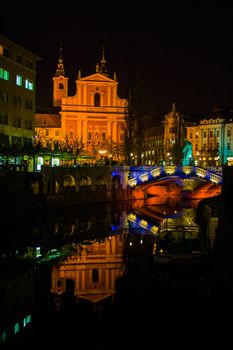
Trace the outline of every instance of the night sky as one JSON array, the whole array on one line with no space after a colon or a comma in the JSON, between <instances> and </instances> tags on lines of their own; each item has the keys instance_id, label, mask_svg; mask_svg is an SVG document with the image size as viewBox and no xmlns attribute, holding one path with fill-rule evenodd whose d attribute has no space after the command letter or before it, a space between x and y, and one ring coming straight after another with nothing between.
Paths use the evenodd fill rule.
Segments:
<instances>
[{"instance_id":1,"label":"night sky","mask_svg":"<svg viewBox=\"0 0 233 350\"><path fill-rule=\"evenodd\" d=\"M128 7L123 11L113 15L114 11L104 15L83 17L77 16L46 16L35 18L29 26L22 18L16 17L9 20L1 20L0 29L1 34L23 46L41 57L41 61L37 65L37 106L42 107L52 107L52 78L56 70L59 52L59 43L62 42L63 48L64 67L69 80L69 94L73 95L75 91L75 81L80 68L83 77L94 73L96 64L101 58L103 45L105 45L105 54L111 78L115 70L119 84L118 93L120 97L127 97L128 87L133 84L143 84L148 98L148 110L156 117L161 116L171 110L172 102L176 102L178 111L193 113L205 113L217 103L221 105L233 107L233 25L232 16L233 5L221 5L213 1L205 4L190 1L186 6L171 6L165 2L163 7L152 9L151 16L145 15L139 16L140 9L134 8L132 13Z\"/></svg>"}]
</instances>

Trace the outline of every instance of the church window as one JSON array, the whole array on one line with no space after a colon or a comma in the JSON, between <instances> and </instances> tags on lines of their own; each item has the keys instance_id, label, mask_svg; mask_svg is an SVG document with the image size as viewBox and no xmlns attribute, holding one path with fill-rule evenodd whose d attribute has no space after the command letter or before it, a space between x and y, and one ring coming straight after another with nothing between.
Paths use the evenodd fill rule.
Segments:
<instances>
[{"instance_id":1,"label":"church window","mask_svg":"<svg viewBox=\"0 0 233 350\"><path fill-rule=\"evenodd\" d=\"M105 141L106 139L106 133L104 131L102 134L102 141Z\"/></svg>"},{"instance_id":2,"label":"church window","mask_svg":"<svg viewBox=\"0 0 233 350\"><path fill-rule=\"evenodd\" d=\"M94 98L94 105L96 106L100 106L100 94L99 93L95 93Z\"/></svg>"},{"instance_id":3,"label":"church window","mask_svg":"<svg viewBox=\"0 0 233 350\"><path fill-rule=\"evenodd\" d=\"M59 88L60 90L64 89L64 87L63 83L59 83Z\"/></svg>"},{"instance_id":4,"label":"church window","mask_svg":"<svg viewBox=\"0 0 233 350\"><path fill-rule=\"evenodd\" d=\"M88 132L88 141L91 141L92 137L92 133L90 132Z\"/></svg>"}]
</instances>

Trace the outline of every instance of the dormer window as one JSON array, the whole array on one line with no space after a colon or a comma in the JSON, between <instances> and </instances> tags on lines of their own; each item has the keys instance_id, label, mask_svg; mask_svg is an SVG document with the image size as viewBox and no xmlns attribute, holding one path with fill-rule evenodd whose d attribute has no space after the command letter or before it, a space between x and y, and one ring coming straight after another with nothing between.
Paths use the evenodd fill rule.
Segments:
<instances>
[{"instance_id":1,"label":"dormer window","mask_svg":"<svg viewBox=\"0 0 233 350\"><path fill-rule=\"evenodd\" d=\"M95 93L94 98L94 106L100 106L100 94L99 93Z\"/></svg>"}]
</instances>

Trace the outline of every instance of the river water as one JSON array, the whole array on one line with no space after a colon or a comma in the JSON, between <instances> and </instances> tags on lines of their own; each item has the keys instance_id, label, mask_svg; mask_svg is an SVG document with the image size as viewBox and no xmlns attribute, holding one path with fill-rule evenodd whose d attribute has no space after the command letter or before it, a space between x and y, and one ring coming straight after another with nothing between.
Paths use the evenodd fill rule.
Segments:
<instances>
[{"instance_id":1,"label":"river water","mask_svg":"<svg viewBox=\"0 0 233 350\"><path fill-rule=\"evenodd\" d=\"M2 327L1 332L2 342L5 346L4 335L12 339L8 344L42 344L57 345L62 341L75 341L78 332L80 337L86 337L92 345L103 341L99 333L103 326L108 328L110 324L116 325L119 319L123 323L137 320L134 316L142 312L144 316L153 311L159 313L159 317L164 321L167 312L178 312L178 305L185 306L187 302L190 312L197 312L197 299L215 295L217 288L210 254L206 254L203 237L201 231L195 236L195 226L197 202L186 201L182 203L176 198L164 198L154 204L152 200L85 206L62 209L52 212L48 216L9 223L1 253L1 270L4 283L2 287ZM163 239L159 239L160 229L163 222L176 228L177 238L169 241L163 234ZM181 228L183 226L191 226L192 238L189 232L188 240ZM90 333L99 339L89 338Z\"/></svg>"}]
</instances>

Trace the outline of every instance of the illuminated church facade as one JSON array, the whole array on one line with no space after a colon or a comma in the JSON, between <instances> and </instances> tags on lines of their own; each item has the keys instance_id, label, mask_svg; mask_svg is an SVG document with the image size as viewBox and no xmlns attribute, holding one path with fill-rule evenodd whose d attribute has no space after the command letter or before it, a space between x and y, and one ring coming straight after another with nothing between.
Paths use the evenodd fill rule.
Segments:
<instances>
[{"instance_id":1,"label":"illuminated church facade","mask_svg":"<svg viewBox=\"0 0 233 350\"><path fill-rule=\"evenodd\" d=\"M81 78L81 71L78 72L78 76L76 82L76 92L74 96L69 96L68 91L68 78L65 73L62 55L62 50L60 47L60 55L56 72L53 78L53 106L59 108L59 114L36 114L36 134L42 134L47 140L60 141L67 139L71 142L82 142L86 153L98 159L102 157L120 160L124 160L124 138L126 123L125 123L128 107L128 101L119 97L117 92L118 84L115 72L112 79L108 73L104 52L100 64L97 63L95 73Z\"/></svg>"}]
</instances>

